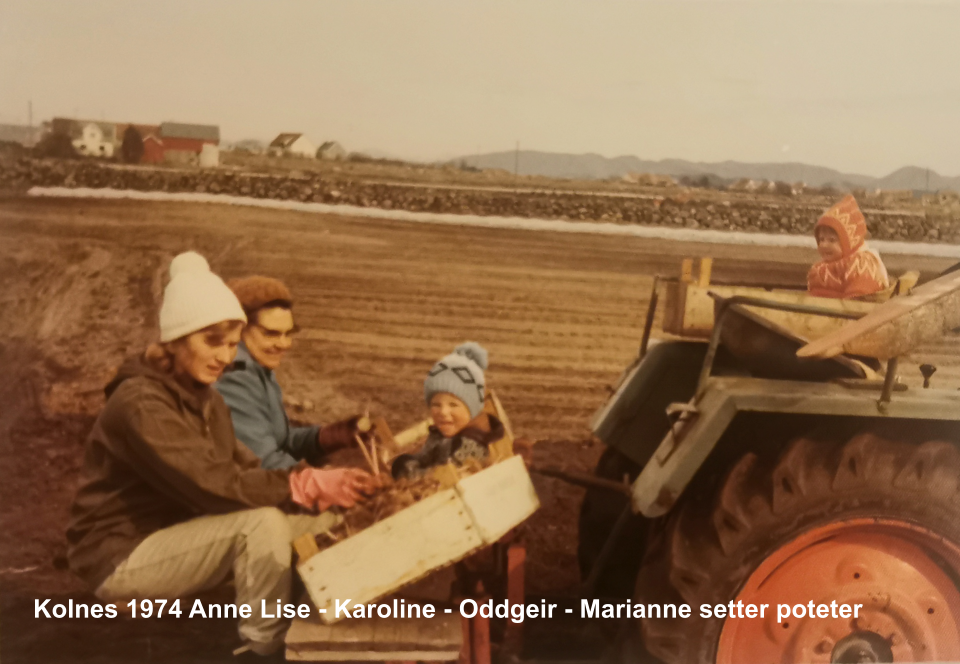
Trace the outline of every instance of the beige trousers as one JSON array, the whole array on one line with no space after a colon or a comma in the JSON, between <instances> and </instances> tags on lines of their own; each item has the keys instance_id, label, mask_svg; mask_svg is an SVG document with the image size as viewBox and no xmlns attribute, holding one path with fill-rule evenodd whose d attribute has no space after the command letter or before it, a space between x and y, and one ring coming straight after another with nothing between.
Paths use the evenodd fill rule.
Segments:
<instances>
[{"instance_id":1,"label":"beige trousers","mask_svg":"<svg viewBox=\"0 0 960 664\"><path fill-rule=\"evenodd\" d=\"M338 524L340 517L328 511L316 516L291 516L271 507L240 511L223 515L203 516L156 532L147 537L96 591L98 597L106 601L128 601L132 599L171 599L204 591L220 585L232 571L236 590L236 605L247 604L252 608L251 618L240 618L239 632L242 639L256 649L268 651L279 646L290 619L261 617L261 599L275 615L277 600L288 604L291 592L292 541L307 532L318 534Z\"/></svg>"}]
</instances>

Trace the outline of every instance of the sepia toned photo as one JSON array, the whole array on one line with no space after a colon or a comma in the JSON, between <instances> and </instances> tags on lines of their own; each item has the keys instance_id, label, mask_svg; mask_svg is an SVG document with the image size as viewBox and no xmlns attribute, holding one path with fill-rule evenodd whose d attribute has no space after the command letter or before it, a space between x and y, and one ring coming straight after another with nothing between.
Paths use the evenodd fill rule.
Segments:
<instances>
[{"instance_id":1,"label":"sepia toned photo","mask_svg":"<svg viewBox=\"0 0 960 664\"><path fill-rule=\"evenodd\" d=\"M949 0L716 0L397 2L2 0L0 4L0 392L0 662L13 663L455 662L459 664L695 664L960 662L960 129L960 3Z\"/></svg>"}]
</instances>

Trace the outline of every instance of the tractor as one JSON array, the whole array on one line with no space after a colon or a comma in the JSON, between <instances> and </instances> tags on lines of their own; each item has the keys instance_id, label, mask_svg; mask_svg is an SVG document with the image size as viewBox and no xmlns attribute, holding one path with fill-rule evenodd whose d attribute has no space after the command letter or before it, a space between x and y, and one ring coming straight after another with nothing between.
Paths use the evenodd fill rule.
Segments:
<instances>
[{"instance_id":1,"label":"tractor","mask_svg":"<svg viewBox=\"0 0 960 664\"><path fill-rule=\"evenodd\" d=\"M595 414L591 428L606 446L581 507L578 555L587 593L592 597L615 598L650 605L690 605L690 617L629 619L615 637L618 662L662 661L667 664L946 661L960 661L960 392L930 386L935 366L922 365L923 387L908 387L901 379L901 355L960 326L960 272L950 272L917 287L917 273L904 274L889 290L865 300L819 299L799 290L711 284L709 259L702 259L697 277L688 258L678 278L655 280L638 359L625 370L609 401ZM700 609L733 602L757 605L861 604L857 617L795 611L785 620L769 608L765 618L748 619ZM661 298L664 339L649 340Z\"/></svg>"}]
</instances>

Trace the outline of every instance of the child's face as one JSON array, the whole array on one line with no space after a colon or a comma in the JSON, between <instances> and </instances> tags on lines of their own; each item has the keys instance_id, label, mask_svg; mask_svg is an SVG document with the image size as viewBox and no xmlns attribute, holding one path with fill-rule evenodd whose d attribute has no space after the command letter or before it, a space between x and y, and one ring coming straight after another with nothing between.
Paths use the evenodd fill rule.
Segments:
<instances>
[{"instance_id":1,"label":"child's face","mask_svg":"<svg viewBox=\"0 0 960 664\"><path fill-rule=\"evenodd\" d=\"M437 393L432 396L429 404L431 417L438 430L447 438L454 436L465 428L473 420L468 407L457 397L448 393Z\"/></svg>"},{"instance_id":2,"label":"child's face","mask_svg":"<svg viewBox=\"0 0 960 664\"><path fill-rule=\"evenodd\" d=\"M842 258L843 251L839 236L834 229L827 227L820 227L816 232L817 247L821 258L825 261L834 261Z\"/></svg>"}]
</instances>

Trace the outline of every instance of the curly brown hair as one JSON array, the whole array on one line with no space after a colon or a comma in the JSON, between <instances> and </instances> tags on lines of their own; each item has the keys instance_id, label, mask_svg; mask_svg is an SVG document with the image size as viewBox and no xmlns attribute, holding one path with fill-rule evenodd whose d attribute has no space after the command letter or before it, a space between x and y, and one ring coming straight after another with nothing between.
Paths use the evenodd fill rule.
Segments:
<instances>
[{"instance_id":1,"label":"curly brown hair","mask_svg":"<svg viewBox=\"0 0 960 664\"><path fill-rule=\"evenodd\" d=\"M256 322L258 312L263 309L277 307L288 309L292 309L293 303L292 295L286 285L281 281L275 278L257 275L229 280L227 285L237 297L250 323Z\"/></svg>"}]
</instances>

